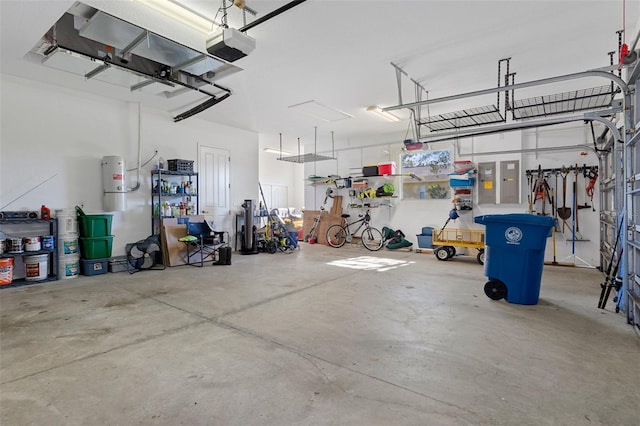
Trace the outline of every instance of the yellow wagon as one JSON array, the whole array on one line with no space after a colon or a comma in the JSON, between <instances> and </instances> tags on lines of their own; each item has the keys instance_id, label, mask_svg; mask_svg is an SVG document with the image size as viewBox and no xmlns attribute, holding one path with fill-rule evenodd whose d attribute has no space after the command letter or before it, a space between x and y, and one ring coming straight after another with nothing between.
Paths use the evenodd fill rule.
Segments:
<instances>
[{"instance_id":1,"label":"yellow wagon","mask_svg":"<svg viewBox=\"0 0 640 426\"><path fill-rule=\"evenodd\" d=\"M485 239L484 230L478 229L464 229L444 228L439 230L435 229L432 232L432 240L434 248L434 253L437 259L443 261L452 258L456 253L455 247L474 248L478 250L477 261L482 265L484 264L485 248Z\"/></svg>"}]
</instances>

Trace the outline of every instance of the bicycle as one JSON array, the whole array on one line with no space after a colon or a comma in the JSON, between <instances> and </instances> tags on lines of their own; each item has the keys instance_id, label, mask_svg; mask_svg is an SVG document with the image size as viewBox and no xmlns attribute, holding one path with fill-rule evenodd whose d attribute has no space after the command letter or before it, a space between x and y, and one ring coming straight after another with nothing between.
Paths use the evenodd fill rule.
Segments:
<instances>
[{"instance_id":1,"label":"bicycle","mask_svg":"<svg viewBox=\"0 0 640 426\"><path fill-rule=\"evenodd\" d=\"M355 221L344 225L333 225L329 227L326 233L326 237L328 244L332 247L338 248L344 246L346 242L351 242L354 236L362 229L360 237L362 243L365 248L371 251L378 251L383 247L384 239L381 231L371 226L370 223L371 217L368 209L364 215L360 215L361 219ZM360 223L356 230L350 233L350 227ZM346 220L351 216L348 214L343 214L340 216Z\"/></svg>"}]
</instances>

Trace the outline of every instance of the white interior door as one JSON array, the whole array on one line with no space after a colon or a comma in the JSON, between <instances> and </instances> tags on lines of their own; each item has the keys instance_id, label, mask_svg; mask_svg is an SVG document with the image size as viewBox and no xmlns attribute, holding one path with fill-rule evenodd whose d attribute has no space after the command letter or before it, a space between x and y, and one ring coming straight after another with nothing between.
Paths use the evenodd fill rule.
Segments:
<instances>
[{"instance_id":1,"label":"white interior door","mask_svg":"<svg viewBox=\"0 0 640 426\"><path fill-rule=\"evenodd\" d=\"M207 221L213 221L215 225L216 230L232 232L233 226L231 222L230 207L230 184L229 180L230 172L230 154L227 150L201 145L199 147L199 161L198 165L199 179L199 204L200 214L204 215Z\"/></svg>"}]
</instances>

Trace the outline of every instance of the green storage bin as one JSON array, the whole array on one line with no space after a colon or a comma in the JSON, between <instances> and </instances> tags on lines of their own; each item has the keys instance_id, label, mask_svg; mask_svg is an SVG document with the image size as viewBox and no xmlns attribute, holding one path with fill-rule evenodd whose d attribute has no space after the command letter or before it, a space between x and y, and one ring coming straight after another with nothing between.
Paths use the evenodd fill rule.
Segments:
<instances>
[{"instance_id":1,"label":"green storage bin","mask_svg":"<svg viewBox=\"0 0 640 426\"><path fill-rule=\"evenodd\" d=\"M81 252L81 257L84 259L94 259L107 258L111 257L112 250L113 236L108 236L104 237L98 237L92 238L84 237L80 237L79 240Z\"/></svg>"},{"instance_id":2,"label":"green storage bin","mask_svg":"<svg viewBox=\"0 0 640 426\"><path fill-rule=\"evenodd\" d=\"M80 236L83 237L93 238L100 237L106 237L111 235L111 228L113 215L78 215L78 218L80 230Z\"/></svg>"}]
</instances>

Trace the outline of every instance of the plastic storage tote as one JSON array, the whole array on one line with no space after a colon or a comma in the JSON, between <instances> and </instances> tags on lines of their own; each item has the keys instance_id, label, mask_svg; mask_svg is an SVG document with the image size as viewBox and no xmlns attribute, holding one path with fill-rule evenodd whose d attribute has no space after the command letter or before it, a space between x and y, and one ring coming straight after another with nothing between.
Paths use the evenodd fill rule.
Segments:
<instances>
[{"instance_id":1,"label":"plastic storage tote","mask_svg":"<svg viewBox=\"0 0 640 426\"><path fill-rule=\"evenodd\" d=\"M421 234L416 234L417 239L419 248L429 248L429 249L433 248L432 238L433 228L431 227L422 227Z\"/></svg>"},{"instance_id":2,"label":"plastic storage tote","mask_svg":"<svg viewBox=\"0 0 640 426\"><path fill-rule=\"evenodd\" d=\"M86 215L82 216L78 216L78 220L80 229L80 237L86 237L93 238L110 236L111 234L112 215Z\"/></svg>"},{"instance_id":3,"label":"plastic storage tote","mask_svg":"<svg viewBox=\"0 0 640 426\"><path fill-rule=\"evenodd\" d=\"M95 238L111 236L111 230L113 215L109 214L89 215L85 214L81 207L76 206L77 219L79 224L80 234L81 237Z\"/></svg>"},{"instance_id":4,"label":"plastic storage tote","mask_svg":"<svg viewBox=\"0 0 640 426\"><path fill-rule=\"evenodd\" d=\"M80 271L82 275L89 276L97 275L102 274L106 274L108 269L108 258L101 259L80 259Z\"/></svg>"},{"instance_id":5,"label":"plastic storage tote","mask_svg":"<svg viewBox=\"0 0 640 426\"><path fill-rule=\"evenodd\" d=\"M99 259L111 257L112 251L113 236L106 236L108 237L87 238L81 237L79 238L81 253L83 259Z\"/></svg>"},{"instance_id":6,"label":"plastic storage tote","mask_svg":"<svg viewBox=\"0 0 640 426\"><path fill-rule=\"evenodd\" d=\"M536 216L528 214L503 214L501 215L487 215L475 217L473 222L486 225L485 240L485 259L484 272L489 280L485 285L484 292L490 299L497 300L504 298L511 303L527 305L534 305L538 303L546 243L546 239L551 236L552 229L555 224L555 218L544 216Z\"/></svg>"}]
</instances>

